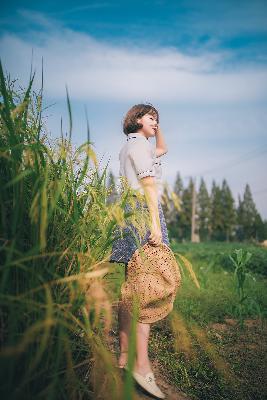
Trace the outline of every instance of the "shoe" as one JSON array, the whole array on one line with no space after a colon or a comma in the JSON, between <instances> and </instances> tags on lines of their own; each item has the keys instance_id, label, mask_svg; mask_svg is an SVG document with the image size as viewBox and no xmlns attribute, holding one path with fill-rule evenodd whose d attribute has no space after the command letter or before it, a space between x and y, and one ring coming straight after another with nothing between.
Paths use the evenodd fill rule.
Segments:
<instances>
[{"instance_id":1,"label":"shoe","mask_svg":"<svg viewBox=\"0 0 267 400\"><path fill-rule=\"evenodd\" d=\"M148 373L144 376L134 371L132 372L133 376L136 382L144 389L149 393L160 399L165 399L165 396L160 389L156 384L155 379L153 372Z\"/></svg>"}]
</instances>

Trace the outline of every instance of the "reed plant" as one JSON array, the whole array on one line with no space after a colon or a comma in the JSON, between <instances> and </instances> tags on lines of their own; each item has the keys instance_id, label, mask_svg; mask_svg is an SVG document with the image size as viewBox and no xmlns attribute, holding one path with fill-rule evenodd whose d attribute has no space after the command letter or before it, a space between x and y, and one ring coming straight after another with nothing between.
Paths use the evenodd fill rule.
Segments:
<instances>
[{"instance_id":1,"label":"reed plant","mask_svg":"<svg viewBox=\"0 0 267 400\"><path fill-rule=\"evenodd\" d=\"M22 89L4 73L0 63L0 213L1 217L0 234L0 256L1 260L0 281L0 316L1 324L0 337L1 349L0 354L1 398L16 399L90 399L97 395L97 390L103 390L103 371L109 371L107 383L109 399L118 399L122 396L109 352L106 347L104 338L110 327L112 319L112 306L103 276L107 274L112 266L108 262L111 247L119 228L123 226L128 218L139 230L142 219L138 212L125 214L124 209L125 203L133 201L131 189L125 187L119 199L114 204L108 201L112 189L107 186L107 165L101 173L90 138L89 125L87 131L87 141L76 149L72 144L72 118L70 101L67 91L67 104L69 112L69 134L53 140L44 134L43 119L43 86L38 93L33 90L34 75L31 75L27 89ZM96 365L101 365L101 385L97 380Z\"/></svg>"},{"instance_id":2,"label":"reed plant","mask_svg":"<svg viewBox=\"0 0 267 400\"><path fill-rule=\"evenodd\" d=\"M38 92L33 91L34 74L30 76L29 83L26 89L22 88L4 72L0 62L0 282L0 396L5 399L92 399L97 398L113 400L133 398L133 381L130 373L123 383L114 366L114 360L108 348L106 339L112 323L112 297L104 278L114 266L109 261L112 244L120 234L127 221L133 224L140 235L144 233L150 218L141 208L133 209L137 198L141 203L142 197L128 186L125 180L121 179L121 193L116 201L111 202L110 197L114 188L107 185L107 165L101 173L90 137L89 125L87 120L87 141L77 148L72 145L72 113L68 90L66 95L69 118L69 133L55 140L46 136L43 121L43 84ZM135 327L138 313L134 311L130 341L129 366L133 366L135 351ZM180 256L181 265L187 270L198 288L197 279L188 260ZM125 212L126 203L130 204L132 212Z\"/></svg>"}]
</instances>

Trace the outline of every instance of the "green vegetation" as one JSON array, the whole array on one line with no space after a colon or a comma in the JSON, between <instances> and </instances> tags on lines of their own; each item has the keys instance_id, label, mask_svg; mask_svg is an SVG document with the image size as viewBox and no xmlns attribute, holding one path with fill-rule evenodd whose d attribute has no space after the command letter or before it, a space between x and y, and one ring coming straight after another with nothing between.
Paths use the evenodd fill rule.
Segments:
<instances>
[{"instance_id":1,"label":"green vegetation","mask_svg":"<svg viewBox=\"0 0 267 400\"><path fill-rule=\"evenodd\" d=\"M197 322L204 324L211 322L221 322L226 318L236 318L234 311L234 306L239 302L239 294L236 288L237 284L235 274L235 269L228 255L234 256L237 245L240 249L240 244L232 244L218 243L217 246L213 243L209 244L182 244L173 242L172 247L174 251L184 255L191 261L194 266L195 271L200 284L200 290L193 286L191 282L185 279L182 291L186 291L186 298L190 297L191 294L200 299L201 295L201 301L195 304L196 310L192 309L192 314L187 311L192 307L188 305L188 309L186 312L186 305L183 306L188 318L193 319L197 318ZM266 281L262 275L251 272L249 277L243 283L243 289L259 304L255 309L250 309L249 305L244 316L247 318L260 317L266 318L266 308L267 296L264 292ZM264 254L266 264L267 257L267 253L266 249L260 249L256 246L252 245L246 248L252 255L246 266L248 268L253 259L254 254L260 251ZM177 300L183 302L181 293ZM210 302L212 299L212 307Z\"/></svg>"},{"instance_id":2,"label":"green vegetation","mask_svg":"<svg viewBox=\"0 0 267 400\"><path fill-rule=\"evenodd\" d=\"M177 387L182 387L185 391L194 394L199 398L208 399L249 399L254 398L263 399L266 392L266 381L264 377L264 362L262 355L266 349L266 317L267 303L266 280L261 275L251 273L251 279L240 278L238 288L242 287L241 299L238 289L234 267L227 264L227 268L219 264L219 260L216 256L220 251L225 260L229 260L228 253L238 257L238 265L244 267L244 259L248 259L247 252L239 250L237 255L234 251L237 245L219 243L206 245L194 244L182 245L173 243L173 248L187 256L192 263L200 284L200 290L193 286L185 274L182 288L177 297L175 307L179 318L176 324L172 324L172 328L177 327L176 344L177 354L176 364L180 362L179 371L183 365L187 373L182 375ZM249 251L252 255L249 261L253 263L253 255L259 252L264 253L266 262L267 253L266 249L259 249L255 246L250 246ZM239 312L240 299L242 303L242 317L241 324L239 324ZM244 292L248 298L244 301ZM191 382L186 381L186 375ZM191 357L191 351L195 356ZM207 253L205 258L203 252Z\"/></svg>"},{"instance_id":3,"label":"green vegetation","mask_svg":"<svg viewBox=\"0 0 267 400\"><path fill-rule=\"evenodd\" d=\"M232 263L229 257L234 251L236 249L243 249L250 252L252 256L248 262L247 265L248 270L256 274L267 275L267 249L251 243L246 243L232 242L227 244L222 242L200 243L193 243L188 242L182 243L178 243L172 240L172 245L174 249L185 256L189 256L194 265L200 262L202 263L204 268L208 271L210 270L214 272L219 270L223 267L227 271L233 270Z\"/></svg>"},{"instance_id":4,"label":"green vegetation","mask_svg":"<svg viewBox=\"0 0 267 400\"><path fill-rule=\"evenodd\" d=\"M266 326L267 302L266 279L263 275L250 271L246 278L238 281L235 274L235 268L229 256L236 257L235 249L242 247L237 253L243 256L239 260L245 274L249 264L253 267L253 257L260 253L266 264L267 251L254 245L247 246L239 243L213 243L207 244L177 243L172 241L171 246L174 252L186 256L192 263L200 286L199 290L193 282L186 269L181 264L182 276L182 285L177 295L173 312L165 319L152 326L150 348L150 356L160 368L160 372L165 380L176 387L177 393L181 390L192 399L215 400L215 399L236 400L265 399L267 381L265 375L265 356L267 349L267 333ZM118 296L120 286L123 280L124 269L118 265L111 277L110 284L114 289L114 299ZM245 267L243 262L248 250L252 255ZM245 294L247 300L242 302L242 315L240 320L239 305ZM238 290L242 286L241 298ZM225 259L225 266L220 264Z\"/></svg>"},{"instance_id":5,"label":"green vegetation","mask_svg":"<svg viewBox=\"0 0 267 400\"><path fill-rule=\"evenodd\" d=\"M1 322L0 339L0 398L15 400L20 399L133 399L133 385L129 376L124 383L115 368L116 361L109 350L107 341L111 328L117 329L113 306L117 302L125 271L121 265L108 263L112 242L115 238L115 228L123 226L127 218L141 231L144 227L144 217L138 210L131 214L124 214L124 203L132 201L131 191L127 186L116 203L111 200L115 185L107 183L107 168L100 174L88 131L87 141L76 150L71 143L72 123L70 102L67 94L67 103L70 119L69 135L54 141L48 140L42 131L42 89L38 94L32 91L33 76L26 90L16 90L16 83L5 77L0 65L0 210L1 214L0 235L0 318ZM262 354L266 353L266 250L256 246L237 243L183 244L172 240L171 246L176 255L182 271L182 286L177 296L174 309L169 317L152 326L150 349L151 358L157 361L163 377L192 398L205 399L264 399L263 364ZM243 249L253 254L245 264L234 259L243 270L238 281L234 275L235 267L229 255L235 256L234 249ZM237 304L242 301L242 325L238 324ZM195 265L193 272L187 259ZM135 355L131 352L130 365ZM241 296L236 288L241 287Z\"/></svg>"},{"instance_id":6,"label":"green vegetation","mask_svg":"<svg viewBox=\"0 0 267 400\"><path fill-rule=\"evenodd\" d=\"M177 173L176 180L174 184L173 191L180 199L180 210L174 207L166 186L162 197L167 200L163 207L169 229L169 233L171 237L179 241L191 239L192 207L194 189L196 193L195 233L199 236L201 242L208 241L252 241L257 242L267 239L267 221L263 221L255 205L249 185L247 183L242 199L239 195L238 204L236 205L229 186L225 178L220 186L214 181L209 195L204 179L202 177L199 188L195 188L194 180L191 177L186 188L179 173Z\"/></svg>"},{"instance_id":7,"label":"green vegetation","mask_svg":"<svg viewBox=\"0 0 267 400\"><path fill-rule=\"evenodd\" d=\"M102 372L115 370L102 338L108 331L111 321L111 307L102 277L109 272L110 266L107 261L114 236L114 228L124 224L127 217L140 229L141 214L124 215L124 204L132 199L130 190L125 190L117 204L108 203L109 191L106 184L106 168L100 175L96 157L91 145L88 130L88 141L75 150L71 144L72 123L70 102L67 94L70 123L69 136L60 138L51 145L42 131L42 89L38 94L32 91L33 76L26 90L16 89L16 82L4 77L3 71L0 64L0 201L1 205L0 246L1 269L0 274L0 292L1 348L0 355L1 399L63 399L92 398L103 376L97 378L92 367L92 359ZM113 375L109 379L111 398L118 399L119 388Z\"/></svg>"}]
</instances>

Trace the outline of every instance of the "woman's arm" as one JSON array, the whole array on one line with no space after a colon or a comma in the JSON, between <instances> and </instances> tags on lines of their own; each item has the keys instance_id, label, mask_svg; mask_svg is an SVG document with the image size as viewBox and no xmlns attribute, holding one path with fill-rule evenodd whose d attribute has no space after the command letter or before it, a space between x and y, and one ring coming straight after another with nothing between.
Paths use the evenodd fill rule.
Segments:
<instances>
[{"instance_id":1,"label":"woman's arm","mask_svg":"<svg viewBox=\"0 0 267 400\"><path fill-rule=\"evenodd\" d=\"M148 176L141 179L140 180L141 185L143 189L150 214L151 220L151 234L149 238L150 243L156 246L160 244L162 240L162 235L160 222L158 208L158 192L156 183L154 177Z\"/></svg>"},{"instance_id":2,"label":"woman's arm","mask_svg":"<svg viewBox=\"0 0 267 400\"><path fill-rule=\"evenodd\" d=\"M157 129L155 137L156 139L156 157L158 157L168 152L168 149L166 145L165 141L163 137L163 134L159 125L158 124L158 129Z\"/></svg>"}]
</instances>

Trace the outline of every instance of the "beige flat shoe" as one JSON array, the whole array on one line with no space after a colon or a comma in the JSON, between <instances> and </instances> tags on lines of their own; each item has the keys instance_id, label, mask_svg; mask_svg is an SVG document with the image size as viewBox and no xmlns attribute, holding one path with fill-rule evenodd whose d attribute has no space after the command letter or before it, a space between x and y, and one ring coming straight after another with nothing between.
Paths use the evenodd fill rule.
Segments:
<instances>
[{"instance_id":1,"label":"beige flat shoe","mask_svg":"<svg viewBox=\"0 0 267 400\"><path fill-rule=\"evenodd\" d=\"M144 376L134 371L132 372L133 376L136 382L144 389L149 393L160 399L165 399L165 396L160 389L156 384L155 379L153 372L148 373Z\"/></svg>"}]
</instances>

